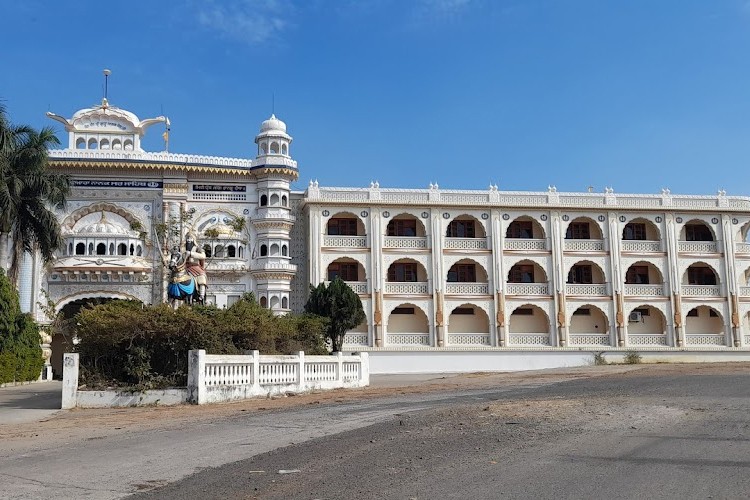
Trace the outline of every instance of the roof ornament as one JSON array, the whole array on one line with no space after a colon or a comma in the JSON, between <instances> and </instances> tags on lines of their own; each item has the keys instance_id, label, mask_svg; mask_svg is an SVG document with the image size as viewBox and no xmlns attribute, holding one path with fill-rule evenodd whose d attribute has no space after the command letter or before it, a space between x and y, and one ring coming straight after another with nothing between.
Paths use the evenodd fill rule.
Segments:
<instances>
[{"instance_id":1,"label":"roof ornament","mask_svg":"<svg viewBox=\"0 0 750 500\"><path fill-rule=\"evenodd\" d=\"M612 194L614 193L614 189L611 187L605 187L605 194Z\"/></svg>"},{"instance_id":2,"label":"roof ornament","mask_svg":"<svg viewBox=\"0 0 750 500\"><path fill-rule=\"evenodd\" d=\"M719 197L723 197L726 196L726 192L725 190L720 188L719 190L718 188L717 194Z\"/></svg>"},{"instance_id":3,"label":"roof ornament","mask_svg":"<svg viewBox=\"0 0 750 500\"><path fill-rule=\"evenodd\" d=\"M552 193L556 193L557 191L557 189L555 185L548 185L548 192Z\"/></svg>"}]
</instances>

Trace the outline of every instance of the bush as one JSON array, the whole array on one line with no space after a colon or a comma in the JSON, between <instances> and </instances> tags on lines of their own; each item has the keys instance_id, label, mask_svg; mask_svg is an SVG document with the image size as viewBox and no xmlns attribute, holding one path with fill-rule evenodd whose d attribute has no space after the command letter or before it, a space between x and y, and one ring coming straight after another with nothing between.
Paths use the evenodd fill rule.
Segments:
<instances>
[{"instance_id":1,"label":"bush","mask_svg":"<svg viewBox=\"0 0 750 500\"><path fill-rule=\"evenodd\" d=\"M44 363L40 343L40 339L38 326L28 314L21 314L17 292L2 270L0 270L0 383L8 383L38 380Z\"/></svg>"},{"instance_id":2,"label":"bush","mask_svg":"<svg viewBox=\"0 0 750 500\"><path fill-rule=\"evenodd\" d=\"M628 350L630 351L627 351L624 357L624 363L627 364L640 364L642 360L641 356L637 351L633 350Z\"/></svg>"},{"instance_id":3,"label":"bush","mask_svg":"<svg viewBox=\"0 0 750 500\"><path fill-rule=\"evenodd\" d=\"M76 335L80 341L75 350L80 353L80 371L82 383L89 385L122 385L146 388L174 386L185 386L187 379L188 350L203 349L212 354L240 354L248 350L258 350L266 354L289 354L301 351L311 354L326 353L324 338L326 323L324 319L312 316L275 316L268 310L258 306L251 293L247 295L227 309L218 309L212 306L181 307L175 312L166 304L145 307L136 302L114 301L81 310L76 317Z\"/></svg>"},{"instance_id":4,"label":"bush","mask_svg":"<svg viewBox=\"0 0 750 500\"><path fill-rule=\"evenodd\" d=\"M605 358L603 352L597 352L599 353L594 353L593 363L597 366L607 365L608 363Z\"/></svg>"}]
</instances>

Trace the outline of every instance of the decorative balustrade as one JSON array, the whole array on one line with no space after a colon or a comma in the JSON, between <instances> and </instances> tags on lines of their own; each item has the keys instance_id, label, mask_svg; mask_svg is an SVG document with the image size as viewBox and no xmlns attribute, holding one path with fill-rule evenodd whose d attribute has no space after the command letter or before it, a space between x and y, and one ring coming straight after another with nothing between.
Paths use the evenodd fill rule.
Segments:
<instances>
[{"instance_id":1,"label":"decorative balustrade","mask_svg":"<svg viewBox=\"0 0 750 500\"><path fill-rule=\"evenodd\" d=\"M666 335L662 334L633 334L629 333L627 337L627 341L629 345L634 346L667 346L667 339Z\"/></svg>"},{"instance_id":2,"label":"decorative balustrade","mask_svg":"<svg viewBox=\"0 0 750 500\"><path fill-rule=\"evenodd\" d=\"M445 294L457 294L480 295L485 295L489 293L489 288L488 283L474 283L464 282L458 283L452 282L450 283L446 283Z\"/></svg>"},{"instance_id":3,"label":"decorative balustrade","mask_svg":"<svg viewBox=\"0 0 750 500\"><path fill-rule=\"evenodd\" d=\"M360 294L367 294L368 292L367 282L363 282L345 281L345 282L355 293ZM330 285L330 281L325 281L326 286Z\"/></svg>"},{"instance_id":4,"label":"decorative balustrade","mask_svg":"<svg viewBox=\"0 0 750 500\"><path fill-rule=\"evenodd\" d=\"M546 346L550 345L550 335L545 333L509 333L507 336L507 346Z\"/></svg>"},{"instance_id":5,"label":"decorative balustrade","mask_svg":"<svg viewBox=\"0 0 750 500\"><path fill-rule=\"evenodd\" d=\"M572 347L575 346L611 346L610 336L608 334L594 333L570 333L568 336L568 345Z\"/></svg>"},{"instance_id":6,"label":"decorative balustrade","mask_svg":"<svg viewBox=\"0 0 750 500\"><path fill-rule=\"evenodd\" d=\"M743 345L746 346L750 346L750 335L745 335L744 337L744 341Z\"/></svg>"},{"instance_id":7,"label":"decorative balustrade","mask_svg":"<svg viewBox=\"0 0 750 500\"><path fill-rule=\"evenodd\" d=\"M604 241L602 240L588 239L590 240L582 239L565 239L564 242L564 251L604 251Z\"/></svg>"},{"instance_id":8,"label":"decorative balustrade","mask_svg":"<svg viewBox=\"0 0 750 500\"><path fill-rule=\"evenodd\" d=\"M721 297L721 289L719 285L682 285L682 294L687 297Z\"/></svg>"},{"instance_id":9,"label":"decorative balustrade","mask_svg":"<svg viewBox=\"0 0 750 500\"><path fill-rule=\"evenodd\" d=\"M415 333L386 333L386 344L393 346L430 346L430 341L429 334Z\"/></svg>"},{"instance_id":10,"label":"decorative balustrade","mask_svg":"<svg viewBox=\"0 0 750 500\"><path fill-rule=\"evenodd\" d=\"M636 240L625 240L621 242L621 248L623 252L642 253L649 253L662 252L662 245L660 241Z\"/></svg>"},{"instance_id":11,"label":"decorative balustrade","mask_svg":"<svg viewBox=\"0 0 750 500\"><path fill-rule=\"evenodd\" d=\"M685 334L685 344L691 346L703 346L707 345L712 346L726 346L726 338L724 334Z\"/></svg>"},{"instance_id":12,"label":"decorative balustrade","mask_svg":"<svg viewBox=\"0 0 750 500\"><path fill-rule=\"evenodd\" d=\"M444 247L447 249L478 250L486 250L488 247L486 238L463 238L447 237L444 241Z\"/></svg>"},{"instance_id":13,"label":"decorative balustrade","mask_svg":"<svg viewBox=\"0 0 750 500\"><path fill-rule=\"evenodd\" d=\"M739 289L739 295L747 297L750 296L750 286L740 286Z\"/></svg>"},{"instance_id":14,"label":"decorative balustrade","mask_svg":"<svg viewBox=\"0 0 750 500\"><path fill-rule=\"evenodd\" d=\"M717 242L713 241L678 241L678 252L699 253L717 253Z\"/></svg>"},{"instance_id":15,"label":"decorative balustrade","mask_svg":"<svg viewBox=\"0 0 750 500\"><path fill-rule=\"evenodd\" d=\"M609 295L608 286L607 284L566 284L566 294L574 296L604 296Z\"/></svg>"},{"instance_id":16,"label":"decorative balustrade","mask_svg":"<svg viewBox=\"0 0 750 500\"><path fill-rule=\"evenodd\" d=\"M547 240L543 239L531 239L509 238L504 239L504 250L519 250L526 251L530 250L537 251L543 251L547 250Z\"/></svg>"},{"instance_id":17,"label":"decorative balustrade","mask_svg":"<svg viewBox=\"0 0 750 500\"><path fill-rule=\"evenodd\" d=\"M735 244L735 252L739 254L746 254L750 253L750 243L743 242L739 242Z\"/></svg>"},{"instance_id":18,"label":"decorative balustrade","mask_svg":"<svg viewBox=\"0 0 750 500\"><path fill-rule=\"evenodd\" d=\"M427 237L408 237L388 236L384 238L383 248L390 248L413 249L427 249Z\"/></svg>"},{"instance_id":19,"label":"decorative balustrade","mask_svg":"<svg viewBox=\"0 0 750 500\"><path fill-rule=\"evenodd\" d=\"M404 294L408 295L423 294L428 294L428 282L387 282L385 285L385 294Z\"/></svg>"},{"instance_id":20,"label":"decorative balustrade","mask_svg":"<svg viewBox=\"0 0 750 500\"><path fill-rule=\"evenodd\" d=\"M549 296L549 287L548 283L506 283L506 291L507 295L542 296Z\"/></svg>"},{"instance_id":21,"label":"decorative balustrade","mask_svg":"<svg viewBox=\"0 0 750 500\"><path fill-rule=\"evenodd\" d=\"M275 259L262 257L255 260L250 260L250 269L253 271L281 272L290 273L295 273L297 269L296 265L290 263L288 259Z\"/></svg>"},{"instance_id":22,"label":"decorative balustrade","mask_svg":"<svg viewBox=\"0 0 750 500\"><path fill-rule=\"evenodd\" d=\"M349 236L329 235L325 235L323 241L323 246L331 248L367 248L367 236Z\"/></svg>"},{"instance_id":23,"label":"decorative balustrade","mask_svg":"<svg viewBox=\"0 0 750 500\"><path fill-rule=\"evenodd\" d=\"M448 345L465 346L490 346L490 335L485 333L448 333L446 341Z\"/></svg>"},{"instance_id":24,"label":"decorative balustrade","mask_svg":"<svg viewBox=\"0 0 750 500\"><path fill-rule=\"evenodd\" d=\"M369 344L368 333L345 333L343 344L347 346L368 346Z\"/></svg>"},{"instance_id":25,"label":"decorative balustrade","mask_svg":"<svg viewBox=\"0 0 750 500\"><path fill-rule=\"evenodd\" d=\"M253 221L266 220L282 220L292 222L296 220L295 216L291 214L289 210L284 208L270 207L261 207L258 208L256 217L253 218Z\"/></svg>"},{"instance_id":26,"label":"decorative balustrade","mask_svg":"<svg viewBox=\"0 0 750 500\"><path fill-rule=\"evenodd\" d=\"M624 284L624 295L629 296L665 296L664 284Z\"/></svg>"}]
</instances>

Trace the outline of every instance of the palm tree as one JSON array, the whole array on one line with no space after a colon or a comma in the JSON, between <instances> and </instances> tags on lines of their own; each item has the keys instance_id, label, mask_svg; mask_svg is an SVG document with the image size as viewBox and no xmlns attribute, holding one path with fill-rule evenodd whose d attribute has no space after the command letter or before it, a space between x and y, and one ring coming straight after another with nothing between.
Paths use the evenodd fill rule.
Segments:
<instances>
[{"instance_id":1,"label":"palm tree","mask_svg":"<svg viewBox=\"0 0 750 500\"><path fill-rule=\"evenodd\" d=\"M39 251L45 263L51 261L55 252L62 244L61 228L56 217L49 207L63 207L70 190L70 180L68 176L54 173L48 170L48 148L60 144L52 128L46 127L38 131L30 127L12 125L7 117L5 107L0 104L0 267L9 269L8 275L13 283L17 283L18 275L24 252ZM10 266L6 260L10 249Z\"/></svg>"}]
</instances>

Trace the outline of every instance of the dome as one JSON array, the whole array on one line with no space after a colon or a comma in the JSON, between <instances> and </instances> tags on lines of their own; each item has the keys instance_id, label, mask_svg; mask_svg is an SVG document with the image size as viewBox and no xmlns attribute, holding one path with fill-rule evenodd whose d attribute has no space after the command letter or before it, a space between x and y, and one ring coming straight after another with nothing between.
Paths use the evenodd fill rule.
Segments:
<instances>
[{"instance_id":1,"label":"dome","mask_svg":"<svg viewBox=\"0 0 750 500\"><path fill-rule=\"evenodd\" d=\"M97 222L92 224L88 224L78 231L79 234L100 235L113 235L132 236L132 232L118 224L112 222L106 219L104 212L102 212L100 220Z\"/></svg>"},{"instance_id":2,"label":"dome","mask_svg":"<svg viewBox=\"0 0 750 500\"><path fill-rule=\"evenodd\" d=\"M114 106L110 106L105 98L100 105L79 110L70 118L70 123L73 124L75 129L96 129L102 126L111 125L113 121L123 123L127 129L132 129L138 127L140 123L139 118L134 113Z\"/></svg>"},{"instance_id":3,"label":"dome","mask_svg":"<svg viewBox=\"0 0 750 500\"><path fill-rule=\"evenodd\" d=\"M277 118L272 114L270 118L262 122L260 130L261 133L267 132L276 131L286 134L286 124L282 121Z\"/></svg>"}]
</instances>

